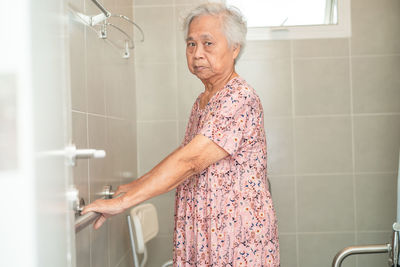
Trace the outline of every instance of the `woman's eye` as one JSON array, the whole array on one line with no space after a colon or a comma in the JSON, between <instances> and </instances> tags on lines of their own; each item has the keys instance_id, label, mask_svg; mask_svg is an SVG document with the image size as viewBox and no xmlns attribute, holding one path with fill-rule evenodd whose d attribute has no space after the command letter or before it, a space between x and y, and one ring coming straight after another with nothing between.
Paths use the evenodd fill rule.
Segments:
<instances>
[{"instance_id":1,"label":"woman's eye","mask_svg":"<svg viewBox=\"0 0 400 267\"><path fill-rule=\"evenodd\" d=\"M192 42L188 42L190 43L187 43L187 47L194 47L195 45L196 44Z\"/></svg>"},{"instance_id":2,"label":"woman's eye","mask_svg":"<svg viewBox=\"0 0 400 267\"><path fill-rule=\"evenodd\" d=\"M211 46L212 44L212 42L205 42L206 47L207 46Z\"/></svg>"}]
</instances>

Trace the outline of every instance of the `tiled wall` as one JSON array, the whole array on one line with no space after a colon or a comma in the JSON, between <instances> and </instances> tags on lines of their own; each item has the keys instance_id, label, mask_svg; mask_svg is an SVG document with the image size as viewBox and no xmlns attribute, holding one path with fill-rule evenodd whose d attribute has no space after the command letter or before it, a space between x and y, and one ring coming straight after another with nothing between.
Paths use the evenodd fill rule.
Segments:
<instances>
[{"instance_id":1,"label":"tiled wall","mask_svg":"<svg viewBox=\"0 0 400 267\"><path fill-rule=\"evenodd\" d=\"M385 243L390 241L391 226L395 219L396 177L400 135L400 2L396 0L352 0L352 37L341 39L278 41L253 41L248 43L245 53L237 65L237 71L255 88L262 100L264 109L268 148L268 175L272 185L272 192L279 221L282 267L299 267L330 266L333 257L341 248L355 244ZM138 135L138 165L139 175L144 174L181 143L192 103L203 89L202 84L188 72L185 60L185 48L179 20L180 13L201 1L159 0L135 1L134 16L146 33L146 42L137 45L135 59L138 115L137 119ZM149 266L159 266L164 261L172 257L173 212L174 194L172 192L151 200L158 208L160 215L161 231L158 237L149 244ZM386 266L386 255L362 256L346 259L344 266Z\"/></svg>"},{"instance_id":2,"label":"tiled wall","mask_svg":"<svg viewBox=\"0 0 400 267\"><path fill-rule=\"evenodd\" d=\"M136 123L136 104L133 57L126 59L121 58L123 53L97 37L95 32L78 21L74 16L70 14L70 61L72 116L72 142L79 148L93 148L106 150L107 155L105 159L80 160L74 170L74 182L87 204L100 197L96 194L101 192L104 185L112 185L115 190L120 184L130 182L137 174ZM89 226L76 235L77 256L77 266L88 267L132 267L132 259L128 229L125 215L111 217L97 232ZM107 9L114 13L122 14L132 18L132 1L120 1L116 2L107 0L102 2ZM71 5L76 9L91 15L100 13L90 0L70 0ZM133 32L131 28L122 21L113 20L113 23ZM109 35L119 41L121 36L109 29Z\"/></svg>"}]
</instances>

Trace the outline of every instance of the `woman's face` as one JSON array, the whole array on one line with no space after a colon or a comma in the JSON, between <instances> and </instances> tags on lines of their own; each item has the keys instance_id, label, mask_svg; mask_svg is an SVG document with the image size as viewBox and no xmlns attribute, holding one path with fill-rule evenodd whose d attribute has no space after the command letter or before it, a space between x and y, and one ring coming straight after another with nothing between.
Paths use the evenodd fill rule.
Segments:
<instances>
[{"instance_id":1,"label":"woman's face","mask_svg":"<svg viewBox=\"0 0 400 267\"><path fill-rule=\"evenodd\" d=\"M234 60L238 55L240 48L233 45L229 48L227 40L223 32L221 18L217 16L204 15L193 19L189 26L188 32L186 54L189 70L200 79L203 81L211 81L214 79L223 78L231 73L234 67Z\"/></svg>"}]
</instances>

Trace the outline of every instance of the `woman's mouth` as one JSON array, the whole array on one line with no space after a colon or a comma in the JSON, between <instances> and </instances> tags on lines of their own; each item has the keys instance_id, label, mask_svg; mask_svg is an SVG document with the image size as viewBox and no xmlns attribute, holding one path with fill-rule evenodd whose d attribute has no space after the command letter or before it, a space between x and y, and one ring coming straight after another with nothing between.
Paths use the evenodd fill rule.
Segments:
<instances>
[{"instance_id":1,"label":"woman's mouth","mask_svg":"<svg viewBox=\"0 0 400 267\"><path fill-rule=\"evenodd\" d=\"M205 69L207 67L201 66L194 66L195 71L201 71Z\"/></svg>"}]
</instances>

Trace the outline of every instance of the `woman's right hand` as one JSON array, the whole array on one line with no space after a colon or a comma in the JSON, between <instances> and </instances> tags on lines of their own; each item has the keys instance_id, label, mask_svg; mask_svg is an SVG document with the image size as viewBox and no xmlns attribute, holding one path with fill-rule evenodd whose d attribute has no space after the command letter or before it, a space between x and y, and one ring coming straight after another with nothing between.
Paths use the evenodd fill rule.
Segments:
<instances>
[{"instance_id":1,"label":"woman's right hand","mask_svg":"<svg viewBox=\"0 0 400 267\"><path fill-rule=\"evenodd\" d=\"M119 196L124 194L130 190L130 189L134 187L134 182L131 182L131 183L120 185L114 193L114 198L119 197Z\"/></svg>"}]
</instances>

